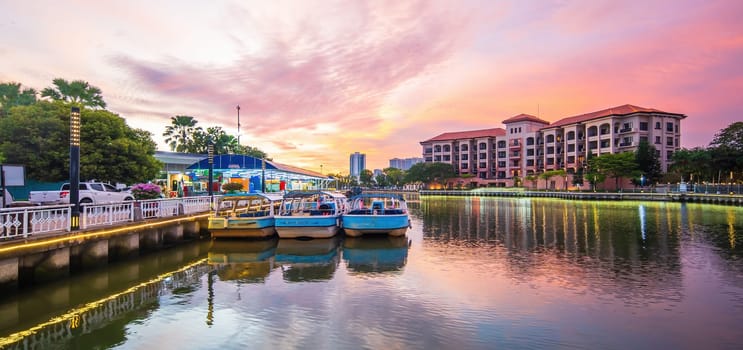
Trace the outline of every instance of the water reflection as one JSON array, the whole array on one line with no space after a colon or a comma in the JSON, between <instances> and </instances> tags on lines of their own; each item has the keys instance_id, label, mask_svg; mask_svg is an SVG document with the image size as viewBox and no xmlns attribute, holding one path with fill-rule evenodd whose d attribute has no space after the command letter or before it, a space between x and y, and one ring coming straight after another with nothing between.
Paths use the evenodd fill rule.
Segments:
<instances>
[{"instance_id":1,"label":"water reflection","mask_svg":"<svg viewBox=\"0 0 743 350\"><path fill-rule=\"evenodd\" d=\"M208 262L216 267L217 274L221 280L238 280L242 282L253 283L259 283L264 282L265 278L275 266L274 261L274 257L279 239L276 237L264 240L226 239L212 240L208 255Z\"/></svg>"},{"instance_id":2,"label":"water reflection","mask_svg":"<svg viewBox=\"0 0 743 350\"><path fill-rule=\"evenodd\" d=\"M332 278L337 268L339 261L339 249L340 236L336 236L329 238L304 240L300 239L280 239L276 251L276 264L280 266L283 273L284 280L288 282L311 282L327 280Z\"/></svg>"},{"instance_id":3,"label":"water reflection","mask_svg":"<svg viewBox=\"0 0 743 350\"><path fill-rule=\"evenodd\" d=\"M409 243L407 236L392 237L388 236L364 236L354 238L346 237L343 243L343 260L346 261L347 267L350 271L362 273L398 271L402 269L406 262L408 253Z\"/></svg>"}]
</instances>

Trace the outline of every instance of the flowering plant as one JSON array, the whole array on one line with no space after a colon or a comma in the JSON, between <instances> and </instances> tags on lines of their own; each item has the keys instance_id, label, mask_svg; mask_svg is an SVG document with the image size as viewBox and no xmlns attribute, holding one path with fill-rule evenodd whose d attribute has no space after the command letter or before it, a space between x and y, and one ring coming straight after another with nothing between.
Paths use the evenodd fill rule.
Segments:
<instances>
[{"instance_id":1,"label":"flowering plant","mask_svg":"<svg viewBox=\"0 0 743 350\"><path fill-rule=\"evenodd\" d=\"M136 184L131 187L131 191L135 199L139 200L144 199L154 199L161 198L161 189L159 185L148 183L139 183L141 184Z\"/></svg>"}]
</instances>

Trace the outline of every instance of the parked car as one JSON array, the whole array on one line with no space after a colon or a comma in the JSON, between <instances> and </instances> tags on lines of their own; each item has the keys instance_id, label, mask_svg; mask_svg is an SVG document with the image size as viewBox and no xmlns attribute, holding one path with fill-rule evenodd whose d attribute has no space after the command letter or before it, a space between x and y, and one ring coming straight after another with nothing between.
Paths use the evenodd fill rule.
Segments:
<instances>
[{"instance_id":1,"label":"parked car","mask_svg":"<svg viewBox=\"0 0 743 350\"><path fill-rule=\"evenodd\" d=\"M81 182L79 185L79 204L94 204L118 202L133 200L134 198L131 192L119 190L113 186L108 184L95 182ZM31 191L29 194L29 202L36 205L44 205L69 204L70 183L64 183L59 191Z\"/></svg>"}]
</instances>

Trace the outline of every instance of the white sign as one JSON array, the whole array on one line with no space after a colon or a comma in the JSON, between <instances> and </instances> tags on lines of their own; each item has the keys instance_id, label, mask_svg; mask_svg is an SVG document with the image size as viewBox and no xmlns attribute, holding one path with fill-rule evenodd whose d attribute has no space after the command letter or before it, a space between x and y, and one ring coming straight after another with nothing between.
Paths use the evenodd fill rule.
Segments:
<instances>
[{"instance_id":1,"label":"white sign","mask_svg":"<svg viewBox=\"0 0 743 350\"><path fill-rule=\"evenodd\" d=\"M3 174L5 178L5 186L25 186L25 170L24 166L18 165L8 165L0 164Z\"/></svg>"}]
</instances>

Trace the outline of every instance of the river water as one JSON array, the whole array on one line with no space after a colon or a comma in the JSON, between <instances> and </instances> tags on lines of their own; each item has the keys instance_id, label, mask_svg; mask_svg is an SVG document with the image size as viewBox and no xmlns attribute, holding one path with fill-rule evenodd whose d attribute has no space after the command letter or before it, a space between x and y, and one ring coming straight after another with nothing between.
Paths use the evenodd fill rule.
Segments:
<instances>
[{"instance_id":1,"label":"river water","mask_svg":"<svg viewBox=\"0 0 743 350\"><path fill-rule=\"evenodd\" d=\"M410 201L412 227L405 238L356 239L339 237L327 240L201 241L181 245L57 282L6 295L0 305L0 348L241 349L497 349L743 349L743 208L723 206L653 202L606 202L470 197L425 197Z\"/></svg>"}]
</instances>

